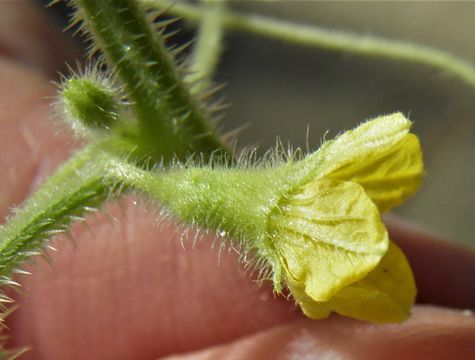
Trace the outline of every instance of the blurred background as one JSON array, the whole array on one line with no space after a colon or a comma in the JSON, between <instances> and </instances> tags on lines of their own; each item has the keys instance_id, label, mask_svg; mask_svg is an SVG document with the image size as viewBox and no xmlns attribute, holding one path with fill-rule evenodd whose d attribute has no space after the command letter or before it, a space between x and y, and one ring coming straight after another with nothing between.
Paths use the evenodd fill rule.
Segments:
<instances>
[{"instance_id":1,"label":"blurred background","mask_svg":"<svg viewBox=\"0 0 475 360\"><path fill-rule=\"evenodd\" d=\"M451 239L475 245L473 230L475 226L475 100L475 90L447 74L424 66L303 47L244 33L228 32L225 38L223 55L216 78L217 83L227 84L222 93L230 104L222 124L225 132L247 124L239 136L239 145L255 144L264 152L275 144L276 137L295 146L306 147L307 126L309 130L308 142L311 150L316 149L328 129L328 139L343 130L352 128L366 119L400 110L415 123L414 130L420 137L424 151L427 174L422 187L415 197L394 212ZM475 63L475 2L383 2L255 1L235 1L230 5L235 10L333 29L409 41L443 49ZM64 26L67 12L62 6L56 6L46 11L52 18L50 26L59 33ZM193 27L188 27L178 36L179 41L185 41L193 36Z\"/></svg>"}]
</instances>

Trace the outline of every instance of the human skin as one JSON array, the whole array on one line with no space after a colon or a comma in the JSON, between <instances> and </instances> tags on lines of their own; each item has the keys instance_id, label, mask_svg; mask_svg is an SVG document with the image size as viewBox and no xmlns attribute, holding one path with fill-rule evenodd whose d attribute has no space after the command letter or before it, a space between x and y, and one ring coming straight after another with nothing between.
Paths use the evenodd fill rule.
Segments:
<instances>
[{"instance_id":1,"label":"human skin","mask_svg":"<svg viewBox=\"0 0 475 360\"><path fill-rule=\"evenodd\" d=\"M244 270L233 251L223 251L218 259L218 246L211 248L213 239L207 235L193 247L191 241L180 242L180 231L171 223L156 226L157 214L152 205L145 206L140 199L127 198L120 203L111 201L96 217L88 218L87 225L73 225L74 244L60 236L51 243L58 251L50 251L51 265L40 257L26 267L33 274L17 278L23 289L13 295L20 306L7 320L10 336L9 347L29 345L32 349L23 359L102 359L154 359L174 354L175 359L329 359L475 359L475 318L462 309L475 309L475 253L471 250L446 241L400 220L387 219L391 237L403 248L413 266L419 291L418 301L409 320L401 324L376 325L336 316L320 321L305 319L293 302L274 295L268 282L258 286L251 275ZM23 68L14 56L0 60L0 166L3 170L0 179L0 215L3 219L14 205L19 205L80 144L64 131L59 132L52 119L48 97L55 93L40 65L56 59L66 47L56 49L55 53L44 47L37 49L34 58L42 60L34 70ZM34 19L41 26L43 19L35 14Z\"/></svg>"}]
</instances>

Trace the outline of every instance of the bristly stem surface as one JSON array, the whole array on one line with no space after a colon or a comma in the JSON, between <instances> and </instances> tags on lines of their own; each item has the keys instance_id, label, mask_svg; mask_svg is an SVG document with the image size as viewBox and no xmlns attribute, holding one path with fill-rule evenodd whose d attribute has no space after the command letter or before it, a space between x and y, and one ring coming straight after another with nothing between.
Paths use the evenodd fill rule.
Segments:
<instances>
[{"instance_id":1,"label":"bristly stem surface","mask_svg":"<svg viewBox=\"0 0 475 360\"><path fill-rule=\"evenodd\" d=\"M174 60L166 50L162 39L152 31L152 27L146 21L145 12L137 2L132 0L78 0L77 3L80 8L78 15L85 20L88 29L92 34L99 48L104 51L106 59L113 65L116 72L125 85L130 100L134 109L140 129L141 141L151 144L155 149L155 154L151 154L152 158L171 157L185 158L196 152L211 153L219 149L226 153L225 147L219 139L215 131L207 120L205 111L193 97L177 70Z\"/></svg>"}]
</instances>

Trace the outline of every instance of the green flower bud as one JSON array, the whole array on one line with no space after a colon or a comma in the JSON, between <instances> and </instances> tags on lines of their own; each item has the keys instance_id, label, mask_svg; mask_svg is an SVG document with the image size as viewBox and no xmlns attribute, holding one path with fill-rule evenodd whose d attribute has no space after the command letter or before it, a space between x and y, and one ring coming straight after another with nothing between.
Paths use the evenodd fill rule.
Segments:
<instances>
[{"instance_id":1,"label":"green flower bud","mask_svg":"<svg viewBox=\"0 0 475 360\"><path fill-rule=\"evenodd\" d=\"M73 129L81 134L88 130L100 131L109 130L117 121L119 117L119 103L117 93L112 86L107 86L105 79L96 80L92 77L86 77L82 78L72 77L63 84L60 94L60 101L62 104L65 115L65 119L69 122Z\"/></svg>"}]
</instances>

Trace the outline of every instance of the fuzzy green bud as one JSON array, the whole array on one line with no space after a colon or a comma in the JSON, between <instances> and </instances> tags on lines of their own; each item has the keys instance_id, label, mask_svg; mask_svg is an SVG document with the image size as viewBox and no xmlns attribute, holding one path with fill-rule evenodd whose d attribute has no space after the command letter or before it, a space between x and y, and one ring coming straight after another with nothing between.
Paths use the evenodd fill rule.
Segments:
<instances>
[{"instance_id":1,"label":"fuzzy green bud","mask_svg":"<svg viewBox=\"0 0 475 360\"><path fill-rule=\"evenodd\" d=\"M60 94L67 120L72 124L72 128L81 132L86 129L96 130L107 130L111 128L117 120L119 116L119 104L115 90L111 87L107 86L103 82L88 78L78 78L74 77L67 80L62 89Z\"/></svg>"}]
</instances>

